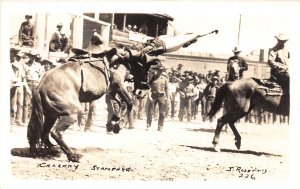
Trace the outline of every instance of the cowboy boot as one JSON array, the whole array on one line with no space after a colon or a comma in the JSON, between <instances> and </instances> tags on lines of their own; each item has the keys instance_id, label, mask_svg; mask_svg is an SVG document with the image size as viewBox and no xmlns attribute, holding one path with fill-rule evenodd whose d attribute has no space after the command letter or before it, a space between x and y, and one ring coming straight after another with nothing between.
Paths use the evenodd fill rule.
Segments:
<instances>
[{"instance_id":1,"label":"cowboy boot","mask_svg":"<svg viewBox=\"0 0 300 189\"><path fill-rule=\"evenodd\" d=\"M162 54L166 51L165 46L159 46L155 48L150 49L152 50L147 53L148 54L153 56L157 56Z\"/></svg>"}]
</instances>

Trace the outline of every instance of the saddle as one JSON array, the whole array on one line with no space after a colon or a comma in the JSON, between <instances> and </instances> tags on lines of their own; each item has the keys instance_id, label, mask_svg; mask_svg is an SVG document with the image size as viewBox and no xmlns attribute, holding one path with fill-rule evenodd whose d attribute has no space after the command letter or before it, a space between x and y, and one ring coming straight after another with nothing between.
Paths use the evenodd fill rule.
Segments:
<instances>
[{"instance_id":1,"label":"saddle","mask_svg":"<svg viewBox=\"0 0 300 189\"><path fill-rule=\"evenodd\" d=\"M283 94L283 90L281 86L277 83L276 82L273 78L269 79L263 79L251 78L255 81L260 85L258 88L259 89L265 90L266 91L266 95L269 96L282 96Z\"/></svg>"},{"instance_id":2,"label":"saddle","mask_svg":"<svg viewBox=\"0 0 300 189\"><path fill-rule=\"evenodd\" d=\"M90 72L86 69L87 67L91 67L96 69L103 73L105 75L107 87L109 84L109 80L110 76L109 69L109 63L104 60L103 58L105 55L105 53L93 54L83 49L73 48L71 50L75 55L69 58L68 61L73 61L78 63L81 67L82 84L82 88L83 92L89 91L87 90L92 87L90 85L87 81L89 81L93 79L92 77L91 79Z\"/></svg>"}]
</instances>

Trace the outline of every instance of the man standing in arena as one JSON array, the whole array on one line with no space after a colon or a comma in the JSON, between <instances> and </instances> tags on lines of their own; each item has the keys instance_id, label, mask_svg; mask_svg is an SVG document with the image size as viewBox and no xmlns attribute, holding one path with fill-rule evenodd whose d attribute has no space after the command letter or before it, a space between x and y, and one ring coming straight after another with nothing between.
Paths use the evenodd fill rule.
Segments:
<instances>
[{"instance_id":1,"label":"man standing in arena","mask_svg":"<svg viewBox=\"0 0 300 189\"><path fill-rule=\"evenodd\" d=\"M192 76L188 75L183 82L182 81L180 85L179 86L180 100L180 104L179 121L182 122L183 120L184 112L186 109L187 117L187 121L190 122L192 117L192 100L197 96L196 92L194 88L193 81L194 80Z\"/></svg>"},{"instance_id":2,"label":"man standing in arena","mask_svg":"<svg viewBox=\"0 0 300 189\"><path fill-rule=\"evenodd\" d=\"M229 74L228 80L231 81L237 80L235 78L235 76L231 75L230 68L231 64L234 63L238 63L239 67L239 71L238 75L240 79L241 78L243 77L243 72L247 70L248 70L248 65L245 60L245 59L239 56L239 55L241 51L242 50L240 50L236 47L235 46L234 50L232 50L234 54L234 56L230 57L228 60L227 67L227 71Z\"/></svg>"},{"instance_id":3,"label":"man standing in arena","mask_svg":"<svg viewBox=\"0 0 300 189\"><path fill-rule=\"evenodd\" d=\"M154 74L152 79L151 77L149 82L151 93L149 96L149 109L147 112L147 128L148 130L151 126L152 120L152 115L155 107L157 103L158 104L159 110L158 127L158 131L162 131L164 123L165 116L166 100L169 96L168 82L168 77L161 72L163 72L165 68L160 64L151 67L153 74Z\"/></svg>"},{"instance_id":4,"label":"man standing in arena","mask_svg":"<svg viewBox=\"0 0 300 189\"><path fill-rule=\"evenodd\" d=\"M45 71L44 70L43 66L35 61L37 54L34 50L31 50L28 54L27 52L28 59L29 59L25 66L26 78L27 83L32 94L33 91L34 92L39 83L41 78ZM31 99L32 95L30 93L26 92L25 92L24 96L23 123L27 124L29 117L30 113Z\"/></svg>"},{"instance_id":5,"label":"man standing in arena","mask_svg":"<svg viewBox=\"0 0 300 189\"><path fill-rule=\"evenodd\" d=\"M12 63L12 79L11 77L12 84L10 92L11 98L11 121L12 125L14 122L18 125L22 125L21 121L22 121L23 104L24 100L24 91L30 94L31 91L30 91L26 82L26 75L25 71L24 64L25 57L23 52L20 51L16 54L17 55L13 57L14 59Z\"/></svg>"},{"instance_id":6,"label":"man standing in arena","mask_svg":"<svg viewBox=\"0 0 300 189\"><path fill-rule=\"evenodd\" d=\"M217 83L219 82L219 78L215 76L212 78L212 82L206 86L206 88L204 90L204 95L206 98L206 112L208 113L211 109L213 103L216 96L216 94L218 87ZM210 122L214 121L213 120L211 117Z\"/></svg>"}]
</instances>

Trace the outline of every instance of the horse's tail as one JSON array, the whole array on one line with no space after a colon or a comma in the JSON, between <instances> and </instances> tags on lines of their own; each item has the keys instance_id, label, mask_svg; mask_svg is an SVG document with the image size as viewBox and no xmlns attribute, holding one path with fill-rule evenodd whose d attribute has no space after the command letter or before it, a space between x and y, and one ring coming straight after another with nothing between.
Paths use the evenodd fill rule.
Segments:
<instances>
[{"instance_id":1,"label":"horse's tail","mask_svg":"<svg viewBox=\"0 0 300 189\"><path fill-rule=\"evenodd\" d=\"M218 90L216 94L216 96L211 109L208 113L207 116L209 116L211 118L219 111L222 105L223 100L225 97L228 90L229 83L226 83L222 85Z\"/></svg>"},{"instance_id":2,"label":"horse's tail","mask_svg":"<svg viewBox=\"0 0 300 189\"><path fill-rule=\"evenodd\" d=\"M41 135L43 127L43 110L40 93L39 93L37 89L32 95L32 111L30 120L28 125L27 134L27 138L31 148L36 146L37 145L41 144Z\"/></svg>"}]
</instances>

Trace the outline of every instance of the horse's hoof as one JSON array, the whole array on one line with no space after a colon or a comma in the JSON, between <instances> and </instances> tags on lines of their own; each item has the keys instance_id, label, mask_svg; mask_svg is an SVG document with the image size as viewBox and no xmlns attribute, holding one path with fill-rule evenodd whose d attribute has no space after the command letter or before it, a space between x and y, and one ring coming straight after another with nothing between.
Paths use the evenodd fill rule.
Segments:
<instances>
[{"instance_id":1,"label":"horse's hoof","mask_svg":"<svg viewBox=\"0 0 300 189\"><path fill-rule=\"evenodd\" d=\"M235 144L238 150L240 150L241 145L241 141L240 140L236 140Z\"/></svg>"},{"instance_id":2,"label":"horse's hoof","mask_svg":"<svg viewBox=\"0 0 300 189\"><path fill-rule=\"evenodd\" d=\"M118 134L120 130L120 128L119 124L114 124L113 127L113 132L116 134Z\"/></svg>"},{"instance_id":3,"label":"horse's hoof","mask_svg":"<svg viewBox=\"0 0 300 189\"><path fill-rule=\"evenodd\" d=\"M36 158L37 156L37 150L36 149L34 150L30 150L29 155L31 156L29 157Z\"/></svg>"},{"instance_id":4,"label":"horse's hoof","mask_svg":"<svg viewBox=\"0 0 300 189\"><path fill-rule=\"evenodd\" d=\"M107 132L111 132L113 129L113 127L112 123L107 123L106 126Z\"/></svg>"},{"instance_id":5,"label":"horse's hoof","mask_svg":"<svg viewBox=\"0 0 300 189\"><path fill-rule=\"evenodd\" d=\"M214 151L217 152L221 152L220 146L216 144L213 146Z\"/></svg>"},{"instance_id":6,"label":"horse's hoof","mask_svg":"<svg viewBox=\"0 0 300 189\"><path fill-rule=\"evenodd\" d=\"M81 156L78 154L73 154L69 156L68 155L68 160L72 162L76 162L79 163L79 160Z\"/></svg>"}]
</instances>

